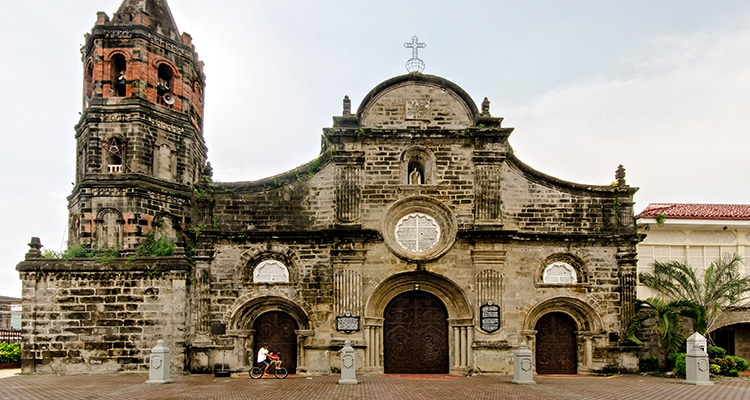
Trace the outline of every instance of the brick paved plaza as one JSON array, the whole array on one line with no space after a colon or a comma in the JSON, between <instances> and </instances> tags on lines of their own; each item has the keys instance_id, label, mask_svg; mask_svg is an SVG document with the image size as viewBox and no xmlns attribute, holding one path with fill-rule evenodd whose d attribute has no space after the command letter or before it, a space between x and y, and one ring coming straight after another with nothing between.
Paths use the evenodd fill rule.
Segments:
<instances>
[{"instance_id":1,"label":"brick paved plaza","mask_svg":"<svg viewBox=\"0 0 750 400\"><path fill-rule=\"evenodd\" d=\"M296 399L369 399L386 400L393 399L426 400L449 399L582 399L586 400L605 399L629 399L633 400L674 399L684 400L697 399L750 399L750 378L730 378L718 380L711 386L698 386L683 384L682 380L638 375L626 375L610 377L552 376L537 376L535 385L512 385L510 376L488 376L462 377L435 375L387 375L359 376L360 385L338 385L338 376L290 377L284 380L270 379L252 380L245 376L236 376L229 378L216 378L212 375L186 375L174 376L174 384L145 384L148 377L143 375L71 376L41 375L18 375L0 379L0 399L26 400L31 399L85 399L89 400L100 399L132 400L145 399L271 399L275 400Z\"/></svg>"}]
</instances>

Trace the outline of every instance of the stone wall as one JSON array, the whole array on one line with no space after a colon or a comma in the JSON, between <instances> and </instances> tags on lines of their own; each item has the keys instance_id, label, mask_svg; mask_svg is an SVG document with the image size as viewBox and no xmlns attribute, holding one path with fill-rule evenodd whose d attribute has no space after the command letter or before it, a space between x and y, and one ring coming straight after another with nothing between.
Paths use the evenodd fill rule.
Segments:
<instances>
[{"instance_id":1,"label":"stone wall","mask_svg":"<svg viewBox=\"0 0 750 400\"><path fill-rule=\"evenodd\" d=\"M186 341L188 311L187 307L188 275L189 269L186 260L180 256L167 258L90 260L77 259L65 261L41 259L28 259L17 266L23 283L22 368L25 373L88 373L147 372L149 367L149 352L161 338L172 352L172 371L182 371L185 363L184 348Z\"/></svg>"}]
</instances>

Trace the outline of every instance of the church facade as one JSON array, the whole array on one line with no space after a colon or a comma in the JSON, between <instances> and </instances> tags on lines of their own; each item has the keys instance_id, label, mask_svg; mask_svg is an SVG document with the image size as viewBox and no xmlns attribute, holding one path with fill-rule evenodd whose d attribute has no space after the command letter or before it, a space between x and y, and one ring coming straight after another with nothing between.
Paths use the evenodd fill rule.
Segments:
<instances>
[{"instance_id":1,"label":"church facade","mask_svg":"<svg viewBox=\"0 0 750 400\"><path fill-rule=\"evenodd\" d=\"M150 349L161 339L172 352L172 371L210 372L220 363L237 372L251 367L262 343L281 353L285 366L296 374L328 374L340 368L339 351L347 339L354 345L358 373L512 373L514 351L524 342L533 352L536 373L584 374L613 369L637 369L637 351L624 345L624 329L632 316L636 285L636 228L632 213L634 188L626 185L624 169L618 168L613 185L601 186L567 182L534 170L516 157L507 140L512 130L491 114L487 98L479 108L467 92L445 78L414 72L387 79L367 93L355 111L345 96L341 112L323 132L320 156L299 168L259 181L213 183L202 133L204 74L189 35L179 33L165 0L124 0L112 18L101 12L84 46L84 105L76 130L77 168L75 187L68 198L70 244L89 249L118 249L117 256L62 259L41 258L41 242L32 238L30 251L17 268L23 282L23 371L46 373L95 373L148 370ZM170 256L145 257L136 250L146 241L163 238L177 243L177 250Z\"/></svg>"}]
</instances>

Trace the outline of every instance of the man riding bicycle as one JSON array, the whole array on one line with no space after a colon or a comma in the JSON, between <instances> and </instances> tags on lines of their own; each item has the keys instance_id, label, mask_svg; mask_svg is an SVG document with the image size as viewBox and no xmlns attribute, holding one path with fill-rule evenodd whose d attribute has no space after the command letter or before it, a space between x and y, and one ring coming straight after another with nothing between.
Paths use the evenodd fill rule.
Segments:
<instances>
[{"instance_id":1,"label":"man riding bicycle","mask_svg":"<svg viewBox=\"0 0 750 400\"><path fill-rule=\"evenodd\" d=\"M263 367L264 374L266 372L271 364L271 361L268 356L269 352L268 348L268 344L263 344L259 350L258 349L257 361L261 367Z\"/></svg>"},{"instance_id":2,"label":"man riding bicycle","mask_svg":"<svg viewBox=\"0 0 750 400\"><path fill-rule=\"evenodd\" d=\"M267 373L272 374L278 379L283 379L287 377L289 372L286 368L281 366L282 362L279 354L268 348L268 344L263 344L257 352L257 366L252 367L249 372L251 378L256 379L260 379Z\"/></svg>"}]
</instances>

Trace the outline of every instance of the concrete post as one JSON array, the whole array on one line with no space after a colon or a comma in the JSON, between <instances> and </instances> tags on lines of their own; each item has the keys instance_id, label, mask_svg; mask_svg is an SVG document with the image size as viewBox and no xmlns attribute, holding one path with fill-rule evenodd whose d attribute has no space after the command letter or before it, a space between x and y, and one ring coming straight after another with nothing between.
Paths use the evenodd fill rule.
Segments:
<instances>
[{"instance_id":1,"label":"concrete post","mask_svg":"<svg viewBox=\"0 0 750 400\"><path fill-rule=\"evenodd\" d=\"M145 383L170 383L174 381L170 377L170 350L164 346L164 340L158 340L156 346L151 351L150 360L149 379Z\"/></svg>"},{"instance_id":2,"label":"concrete post","mask_svg":"<svg viewBox=\"0 0 750 400\"><path fill-rule=\"evenodd\" d=\"M707 347L707 338L696 332L687 339L686 370L686 379L683 383L699 385L714 385L709 379L709 359L706 351Z\"/></svg>"},{"instance_id":3,"label":"concrete post","mask_svg":"<svg viewBox=\"0 0 750 400\"><path fill-rule=\"evenodd\" d=\"M344 346L341 351L341 377L338 383L341 384L357 384L358 382L356 378L356 363L354 350L352 346L350 340L346 340Z\"/></svg>"},{"instance_id":4,"label":"concrete post","mask_svg":"<svg viewBox=\"0 0 750 400\"><path fill-rule=\"evenodd\" d=\"M514 377L511 381L512 383L521 384L535 384L533 377L533 362L532 353L525 343L521 343L518 349L514 354Z\"/></svg>"}]
</instances>

